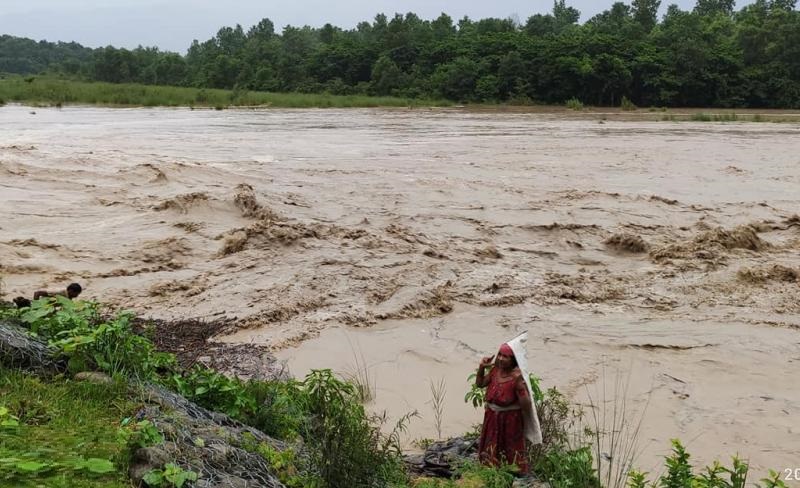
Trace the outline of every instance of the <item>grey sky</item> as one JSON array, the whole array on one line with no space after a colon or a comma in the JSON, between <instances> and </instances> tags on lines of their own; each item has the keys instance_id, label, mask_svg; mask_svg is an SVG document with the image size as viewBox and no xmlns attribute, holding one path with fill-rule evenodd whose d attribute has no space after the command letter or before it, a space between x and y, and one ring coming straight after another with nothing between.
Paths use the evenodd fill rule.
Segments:
<instances>
[{"instance_id":1,"label":"grey sky","mask_svg":"<svg viewBox=\"0 0 800 488\"><path fill-rule=\"evenodd\" d=\"M193 39L207 40L222 26L240 24L247 28L265 17L271 18L278 30L286 24L320 26L327 22L350 29L363 20L371 20L376 13L414 12L422 18L431 19L445 12L456 20L466 15L474 19L515 15L524 22L531 14L550 12L553 0L341 0L337 1L315 0L70 0L0 0L0 34L8 34L36 39L75 41L93 47L109 45L132 48L140 44L184 53ZM583 20L608 8L614 0L567 0L568 4L580 9ZM662 0L662 11L672 2L687 10L694 6L695 0ZM746 5L753 0L740 0L736 6Z\"/></svg>"}]
</instances>

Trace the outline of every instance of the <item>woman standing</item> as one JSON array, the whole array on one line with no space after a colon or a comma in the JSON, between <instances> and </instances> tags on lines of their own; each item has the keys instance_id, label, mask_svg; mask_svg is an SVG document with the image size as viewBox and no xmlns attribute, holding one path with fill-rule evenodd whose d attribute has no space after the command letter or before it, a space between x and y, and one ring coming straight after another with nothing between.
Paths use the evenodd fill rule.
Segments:
<instances>
[{"instance_id":1,"label":"woman standing","mask_svg":"<svg viewBox=\"0 0 800 488\"><path fill-rule=\"evenodd\" d=\"M492 365L492 357L484 357L480 362L477 373L476 383L478 387L487 388L485 399L485 412L479 446L479 457L482 463L494 466L515 464L523 475L528 472L526 437L533 443L541 443L541 435L529 388L519 367L514 351L507 342L501 346L493 367L487 376L486 369Z\"/></svg>"}]
</instances>

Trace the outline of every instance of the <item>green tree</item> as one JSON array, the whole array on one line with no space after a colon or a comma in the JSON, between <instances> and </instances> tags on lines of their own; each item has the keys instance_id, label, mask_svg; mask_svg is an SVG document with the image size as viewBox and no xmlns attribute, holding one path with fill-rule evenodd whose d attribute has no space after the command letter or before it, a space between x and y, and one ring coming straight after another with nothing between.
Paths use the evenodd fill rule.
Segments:
<instances>
[{"instance_id":1,"label":"green tree","mask_svg":"<svg viewBox=\"0 0 800 488\"><path fill-rule=\"evenodd\" d=\"M451 62L440 66L436 70L431 77L431 84L437 95L454 100L463 101L467 101L474 98L474 94L477 81L480 76L480 69L477 62L467 57L463 56L457 58Z\"/></svg>"},{"instance_id":2,"label":"green tree","mask_svg":"<svg viewBox=\"0 0 800 488\"><path fill-rule=\"evenodd\" d=\"M732 15L735 5L735 0L697 0L694 10L694 12L700 15L720 15L718 14L728 15Z\"/></svg>"},{"instance_id":3,"label":"green tree","mask_svg":"<svg viewBox=\"0 0 800 488\"><path fill-rule=\"evenodd\" d=\"M661 0L632 0L631 7L634 20L643 28L645 32L650 32L657 23L657 16L658 10L661 4Z\"/></svg>"},{"instance_id":4,"label":"green tree","mask_svg":"<svg viewBox=\"0 0 800 488\"><path fill-rule=\"evenodd\" d=\"M387 56L382 56L375 64L372 71L371 84L373 93L380 95L390 95L396 90L402 88L406 85L406 77L400 68Z\"/></svg>"}]
</instances>

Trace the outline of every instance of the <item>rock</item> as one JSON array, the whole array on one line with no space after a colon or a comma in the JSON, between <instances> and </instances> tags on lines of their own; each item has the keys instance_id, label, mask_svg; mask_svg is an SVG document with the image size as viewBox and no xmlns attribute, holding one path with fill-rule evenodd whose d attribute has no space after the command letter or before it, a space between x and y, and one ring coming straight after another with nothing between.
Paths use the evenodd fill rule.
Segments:
<instances>
[{"instance_id":1,"label":"rock","mask_svg":"<svg viewBox=\"0 0 800 488\"><path fill-rule=\"evenodd\" d=\"M136 486L140 486L144 477L147 473L153 469L152 465L146 464L132 464L129 469L128 473L133 485Z\"/></svg>"},{"instance_id":2,"label":"rock","mask_svg":"<svg viewBox=\"0 0 800 488\"><path fill-rule=\"evenodd\" d=\"M149 465L153 468L159 468L170 462L172 458L169 452L169 448L175 445L164 445L162 446L155 446L140 448L135 451L134 458L140 464L145 464Z\"/></svg>"},{"instance_id":3,"label":"rock","mask_svg":"<svg viewBox=\"0 0 800 488\"><path fill-rule=\"evenodd\" d=\"M66 362L57 356L55 350L43 342L31 337L18 321L5 319L0 321L0 365L11 368L17 368L44 375L50 375L62 372L66 369Z\"/></svg>"},{"instance_id":4,"label":"rock","mask_svg":"<svg viewBox=\"0 0 800 488\"><path fill-rule=\"evenodd\" d=\"M512 488L550 488L550 484L536 479L532 477L524 477L522 478L516 478L512 484Z\"/></svg>"},{"instance_id":5,"label":"rock","mask_svg":"<svg viewBox=\"0 0 800 488\"><path fill-rule=\"evenodd\" d=\"M254 488L262 485L255 484L238 477L226 475L224 475L212 480L206 480L200 479L194 485L199 488Z\"/></svg>"},{"instance_id":6,"label":"rock","mask_svg":"<svg viewBox=\"0 0 800 488\"><path fill-rule=\"evenodd\" d=\"M405 461L410 470L418 476L452 478L455 474L456 468L466 460L477 460L477 439L458 437L443 441L435 442L430 445L422 455L405 456Z\"/></svg>"},{"instance_id":7,"label":"rock","mask_svg":"<svg viewBox=\"0 0 800 488\"><path fill-rule=\"evenodd\" d=\"M73 378L78 381L83 381L96 384L112 384L113 382L112 378L105 374L101 372L84 371L84 372L77 373Z\"/></svg>"},{"instance_id":8,"label":"rock","mask_svg":"<svg viewBox=\"0 0 800 488\"><path fill-rule=\"evenodd\" d=\"M217 464L222 464L228 461L228 459L233 451L233 449L228 445L216 443L209 446L206 451L210 461Z\"/></svg>"}]
</instances>

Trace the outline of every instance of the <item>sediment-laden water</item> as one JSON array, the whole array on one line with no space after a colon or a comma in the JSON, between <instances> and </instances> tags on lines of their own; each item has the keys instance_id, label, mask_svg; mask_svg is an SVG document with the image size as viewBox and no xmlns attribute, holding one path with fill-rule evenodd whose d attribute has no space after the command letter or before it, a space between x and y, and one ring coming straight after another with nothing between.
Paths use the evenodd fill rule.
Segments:
<instances>
[{"instance_id":1,"label":"sediment-laden water","mask_svg":"<svg viewBox=\"0 0 800 488\"><path fill-rule=\"evenodd\" d=\"M58 110L9 106L0 108L0 256L6 295L30 294L33 289L81 281L87 296L157 317L237 317L238 329L220 341L265 344L276 350L296 376L323 366L352 374L366 365L375 394L370 406L396 417L416 408L423 415L411 424L409 437L436 437L429 382L445 379L447 391L442 435L461 433L479 421L482 414L463 402L467 375L504 340L528 329L530 361L545 387L556 386L581 404L623 391L632 418L644 411L641 466L651 470L674 437L682 438L699 463L738 452L760 470L794 467L800 459L800 393L794 381L800 364L800 161L798 125L599 121L558 115L477 113L454 110L254 110L218 111L74 108Z\"/></svg>"}]
</instances>

